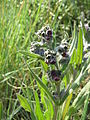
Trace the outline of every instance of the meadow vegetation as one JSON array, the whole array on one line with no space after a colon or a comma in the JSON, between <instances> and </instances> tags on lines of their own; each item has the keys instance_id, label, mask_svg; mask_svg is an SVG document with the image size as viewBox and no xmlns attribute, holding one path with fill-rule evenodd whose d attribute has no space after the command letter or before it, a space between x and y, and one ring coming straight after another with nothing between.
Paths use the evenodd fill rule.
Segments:
<instances>
[{"instance_id":1,"label":"meadow vegetation","mask_svg":"<svg viewBox=\"0 0 90 120\"><path fill-rule=\"evenodd\" d=\"M90 1L88 0L0 0L0 120L90 120Z\"/></svg>"}]
</instances>

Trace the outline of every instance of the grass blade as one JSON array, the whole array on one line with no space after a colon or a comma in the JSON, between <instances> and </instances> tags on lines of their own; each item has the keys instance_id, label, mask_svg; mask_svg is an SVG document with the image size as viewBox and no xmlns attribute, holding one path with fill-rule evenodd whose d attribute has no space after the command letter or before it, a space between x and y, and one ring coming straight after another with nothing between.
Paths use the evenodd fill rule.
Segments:
<instances>
[{"instance_id":1,"label":"grass blade","mask_svg":"<svg viewBox=\"0 0 90 120\"><path fill-rule=\"evenodd\" d=\"M85 120L87 111L89 98L89 94L88 94L86 99L83 111L82 115L81 120Z\"/></svg>"},{"instance_id":2,"label":"grass blade","mask_svg":"<svg viewBox=\"0 0 90 120\"><path fill-rule=\"evenodd\" d=\"M88 94L89 92L90 86L90 82L88 82L81 91L78 95L76 99L74 100L73 105L74 106L76 106L78 102L79 102L81 98L84 94Z\"/></svg>"}]
</instances>

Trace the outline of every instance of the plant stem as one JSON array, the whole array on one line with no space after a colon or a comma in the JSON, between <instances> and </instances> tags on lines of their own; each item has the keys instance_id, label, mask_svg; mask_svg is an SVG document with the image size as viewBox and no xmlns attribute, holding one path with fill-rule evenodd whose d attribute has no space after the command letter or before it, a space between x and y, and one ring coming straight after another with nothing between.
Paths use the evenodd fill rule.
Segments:
<instances>
[{"instance_id":1,"label":"plant stem","mask_svg":"<svg viewBox=\"0 0 90 120\"><path fill-rule=\"evenodd\" d=\"M57 117L58 107L55 103L54 106L54 113L53 120L57 120ZM58 91L56 91L59 96L58 92L59 94L60 91L60 82L56 84L57 90Z\"/></svg>"},{"instance_id":2,"label":"plant stem","mask_svg":"<svg viewBox=\"0 0 90 120\"><path fill-rule=\"evenodd\" d=\"M53 120L56 120L57 118L58 106L54 104L54 113Z\"/></svg>"}]
</instances>

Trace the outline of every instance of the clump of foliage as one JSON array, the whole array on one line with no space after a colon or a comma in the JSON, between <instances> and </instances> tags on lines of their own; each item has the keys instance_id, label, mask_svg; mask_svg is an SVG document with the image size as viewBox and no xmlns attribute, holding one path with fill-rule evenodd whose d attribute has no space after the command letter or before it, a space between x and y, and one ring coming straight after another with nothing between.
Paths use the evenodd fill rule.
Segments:
<instances>
[{"instance_id":1,"label":"clump of foliage","mask_svg":"<svg viewBox=\"0 0 90 120\"><path fill-rule=\"evenodd\" d=\"M70 120L74 119L77 120L82 119L80 120L90 119L89 109L90 103L90 80L89 82L90 76L90 23L89 19L90 15L89 6L89 0L79 0L81 1L73 0L59 0L50 1L48 0L44 1L42 0L38 1L28 0L18 1L14 1L4 0L6 1L1 1L0 6L1 11L0 16L0 29L1 27L0 34L1 38L0 43L0 96L0 120L6 119L9 120L18 120L22 119L27 120Z\"/></svg>"}]
</instances>

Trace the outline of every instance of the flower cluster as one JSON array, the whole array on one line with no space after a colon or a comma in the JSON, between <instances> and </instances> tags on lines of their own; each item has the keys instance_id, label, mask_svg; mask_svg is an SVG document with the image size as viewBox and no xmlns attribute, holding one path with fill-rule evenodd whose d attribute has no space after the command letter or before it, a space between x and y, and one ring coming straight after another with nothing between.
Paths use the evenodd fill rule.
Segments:
<instances>
[{"instance_id":1,"label":"flower cluster","mask_svg":"<svg viewBox=\"0 0 90 120\"><path fill-rule=\"evenodd\" d=\"M56 48L55 50L57 54L57 58L60 63L63 63L69 60L68 48L68 44L66 43L60 43L62 44L57 47Z\"/></svg>"},{"instance_id":2,"label":"flower cluster","mask_svg":"<svg viewBox=\"0 0 90 120\"><path fill-rule=\"evenodd\" d=\"M41 37L45 43L45 40L47 42L51 41L53 37L53 33L52 28L51 30L49 26L46 26L44 27L36 33L38 34L36 35L41 36Z\"/></svg>"},{"instance_id":3,"label":"flower cluster","mask_svg":"<svg viewBox=\"0 0 90 120\"><path fill-rule=\"evenodd\" d=\"M48 50L50 49L46 50L44 53L45 57L45 62L48 64L55 64L56 62L56 53L52 50Z\"/></svg>"},{"instance_id":4,"label":"flower cluster","mask_svg":"<svg viewBox=\"0 0 90 120\"><path fill-rule=\"evenodd\" d=\"M42 43L40 42L35 42L37 43L32 42L31 45L30 52L32 52L36 54L38 54L42 56L44 56L44 50L42 46Z\"/></svg>"},{"instance_id":5,"label":"flower cluster","mask_svg":"<svg viewBox=\"0 0 90 120\"><path fill-rule=\"evenodd\" d=\"M36 54L38 54L42 56L43 56L44 59L47 64L49 65L50 69L51 70L47 70L50 72L47 72L48 78L51 80L56 81L54 82L60 81L61 71L59 69L61 68L59 68L57 63L64 65L62 64L67 62L65 61L67 61L69 57L68 52L68 44L67 42L63 42L53 50L52 49L50 45L51 41L53 37L53 33L49 26L47 26L45 27L40 30L39 29L38 35L41 35L42 39L46 41L44 41L31 43L30 53L31 52L32 52ZM49 46L49 49L46 48L48 48L47 45ZM52 65L54 66L51 66Z\"/></svg>"}]
</instances>

